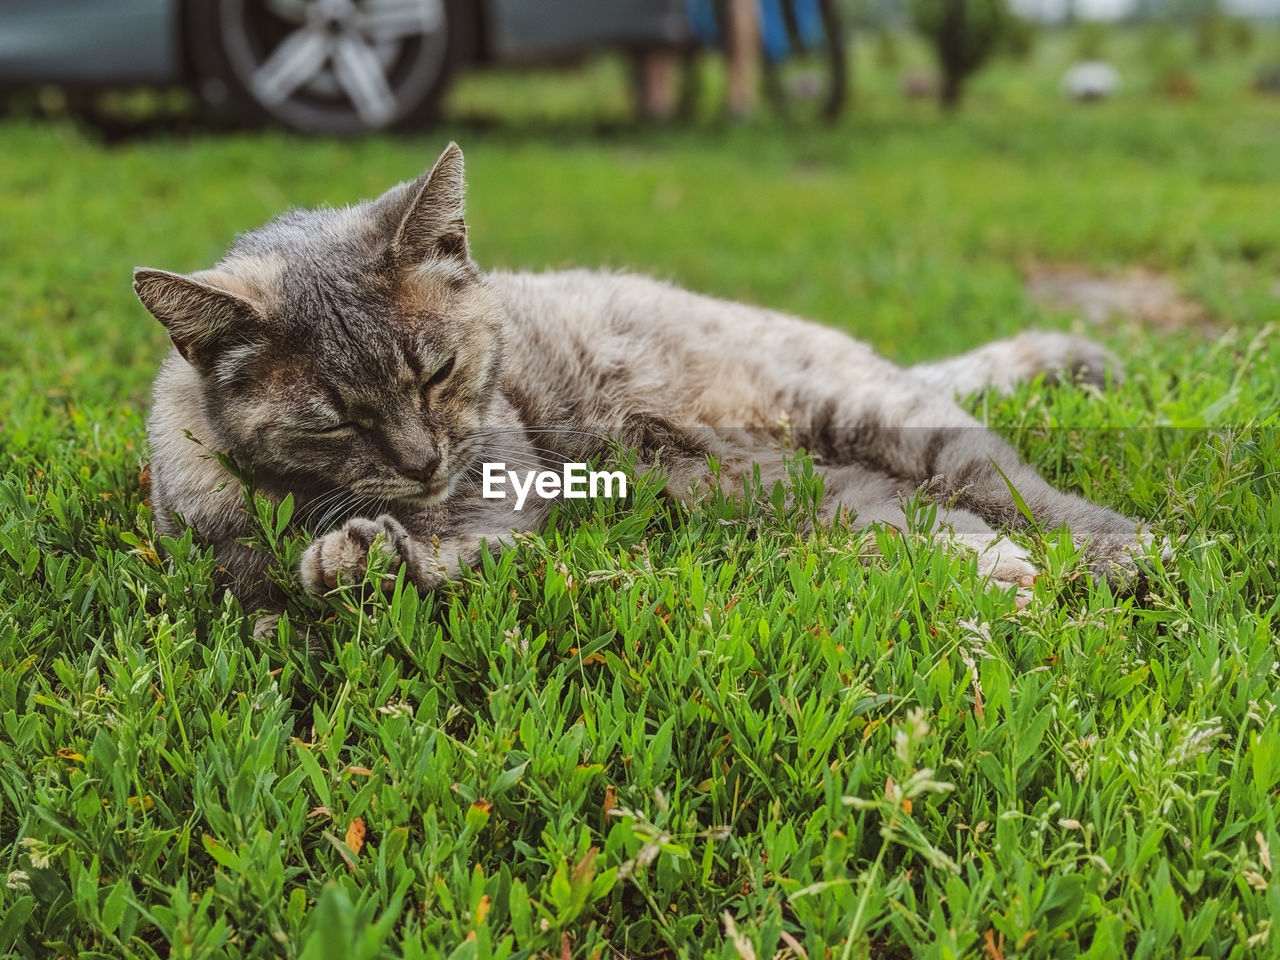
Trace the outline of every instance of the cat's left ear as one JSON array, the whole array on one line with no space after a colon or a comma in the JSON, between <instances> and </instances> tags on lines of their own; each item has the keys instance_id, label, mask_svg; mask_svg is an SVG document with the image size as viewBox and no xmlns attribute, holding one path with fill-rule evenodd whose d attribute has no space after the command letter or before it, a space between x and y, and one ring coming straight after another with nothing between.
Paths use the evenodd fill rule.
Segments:
<instances>
[{"instance_id":1,"label":"cat's left ear","mask_svg":"<svg viewBox=\"0 0 1280 960\"><path fill-rule=\"evenodd\" d=\"M466 262L469 258L464 210L465 188L463 155L456 143L451 142L430 170L418 178L410 188L414 198L399 226L392 244L392 254L398 268L411 268L431 260L454 259Z\"/></svg>"}]
</instances>

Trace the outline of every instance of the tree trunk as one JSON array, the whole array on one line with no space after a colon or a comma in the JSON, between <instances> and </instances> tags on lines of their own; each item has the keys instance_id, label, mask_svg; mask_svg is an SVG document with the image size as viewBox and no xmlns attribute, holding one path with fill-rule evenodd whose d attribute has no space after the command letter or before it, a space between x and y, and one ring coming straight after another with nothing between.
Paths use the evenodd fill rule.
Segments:
<instances>
[{"instance_id":1,"label":"tree trunk","mask_svg":"<svg viewBox=\"0 0 1280 960\"><path fill-rule=\"evenodd\" d=\"M941 79L939 91L939 102L941 107L948 112L954 111L959 107L963 93L964 76L962 72L952 69L944 68Z\"/></svg>"}]
</instances>

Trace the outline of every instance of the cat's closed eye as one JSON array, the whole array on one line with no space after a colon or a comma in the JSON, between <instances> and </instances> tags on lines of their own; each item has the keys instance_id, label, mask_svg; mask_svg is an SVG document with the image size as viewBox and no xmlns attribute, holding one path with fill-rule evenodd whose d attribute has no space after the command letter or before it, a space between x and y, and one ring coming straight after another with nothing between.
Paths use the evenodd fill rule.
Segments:
<instances>
[{"instance_id":1,"label":"cat's closed eye","mask_svg":"<svg viewBox=\"0 0 1280 960\"><path fill-rule=\"evenodd\" d=\"M315 428L312 432L321 436L332 436L341 434L355 430L355 424L349 421L327 426Z\"/></svg>"},{"instance_id":2,"label":"cat's closed eye","mask_svg":"<svg viewBox=\"0 0 1280 960\"><path fill-rule=\"evenodd\" d=\"M440 365L432 375L424 382L423 387L424 391L428 390L443 383L449 377L454 367L456 355L449 357L444 363Z\"/></svg>"}]
</instances>

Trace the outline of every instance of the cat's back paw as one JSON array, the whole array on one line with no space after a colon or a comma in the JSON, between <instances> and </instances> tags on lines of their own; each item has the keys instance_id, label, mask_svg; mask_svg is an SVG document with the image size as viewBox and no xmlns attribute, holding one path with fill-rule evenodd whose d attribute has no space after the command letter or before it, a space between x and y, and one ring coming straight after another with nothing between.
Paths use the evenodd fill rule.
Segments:
<instances>
[{"instance_id":1,"label":"cat's back paw","mask_svg":"<svg viewBox=\"0 0 1280 960\"><path fill-rule=\"evenodd\" d=\"M1158 538L1149 532L1139 531L1132 534L1110 534L1096 535L1088 539L1085 556L1089 571L1097 582L1106 581L1114 591L1125 596L1145 593L1148 572L1153 562L1167 563L1173 559L1173 544L1166 538Z\"/></svg>"},{"instance_id":2,"label":"cat's back paw","mask_svg":"<svg viewBox=\"0 0 1280 960\"><path fill-rule=\"evenodd\" d=\"M1122 383L1124 379L1123 365L1115 354L1103 345L1085 337L1053 331L1031 331L1019 335L1009 343L1026 380L1043 373L1047 382L1085 384L1101 388Z\"/></svg>"},{"instance_id":3,"label":"cat's back paw","mask_svg":"<svg viewBox=\"0 0 1280 960\"><path fill-rule=\"evenodd\" d=\"M1020 385L1043 375L1046 383L1077 383L1101 387L1123 383L1123 368L1115 354L1101 344L1086 338L1056 331L1026 331L1012 338L995 341L952 359L916 365L908 369L912 376L934 388L948 390L961 396L987 391L1004 395L1012 392Z\"/></svg>"}]
</instances>

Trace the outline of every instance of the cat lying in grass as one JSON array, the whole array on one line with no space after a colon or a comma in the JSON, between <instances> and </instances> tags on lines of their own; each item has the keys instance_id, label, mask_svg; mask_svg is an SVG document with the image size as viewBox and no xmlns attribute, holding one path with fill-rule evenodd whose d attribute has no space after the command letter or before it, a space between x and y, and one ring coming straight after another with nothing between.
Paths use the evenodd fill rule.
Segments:
<instances>
[{"instance_id":1,"label":"cat lying in grass","mask_svg":"<svg viewBox=\"0 0 1280 960\"><path fill-rule=\"evenodd\" d=\"M901 369L841 332L765 309L712 299L640 276L574 271L541 274L483 273L468 255L462 152L452 143L427 174L350 208L292 211L239 238L216 267L187 276L140 267L133 284L144 305L167 329L175 347L157 376L150 425L153 500L158 531L174 536L185 523L212 544L230 587L247 606L280 606L266 575L267 558L242 543L252 530L238 486L208 449L222 451L252 471L257 491L277 501L292 493L296 518L315 531L299 570L305 589L317 592L364 580L370 549L380 550L421 589L432 589L546 519L552 501L535 498L516 511L511 501L482 497L478 472L483 461L552 469L634 449L642 463L659 463L672 495L692 499L715 484L732 493L757 469L766 485L785 474L782 438L811 453L825 481L824 517L846 510L856 524L905 525L902 498L924 487L939 504L938 519L952 541L979 552L979 571L1000 584L1028 585L1036 572L1024 550L997 531L1029 523L1069 527L1097 573L1125 581L1134 569L1132 553L1147 540L1139 522L1049 485L997 436L977 423L952 398L981 390L1005 390L1036 375L1103 385L1120 374L1110 354L1093 342L1057 333L1027 333L942 362Z\"/></svg>"}]
</instances>

